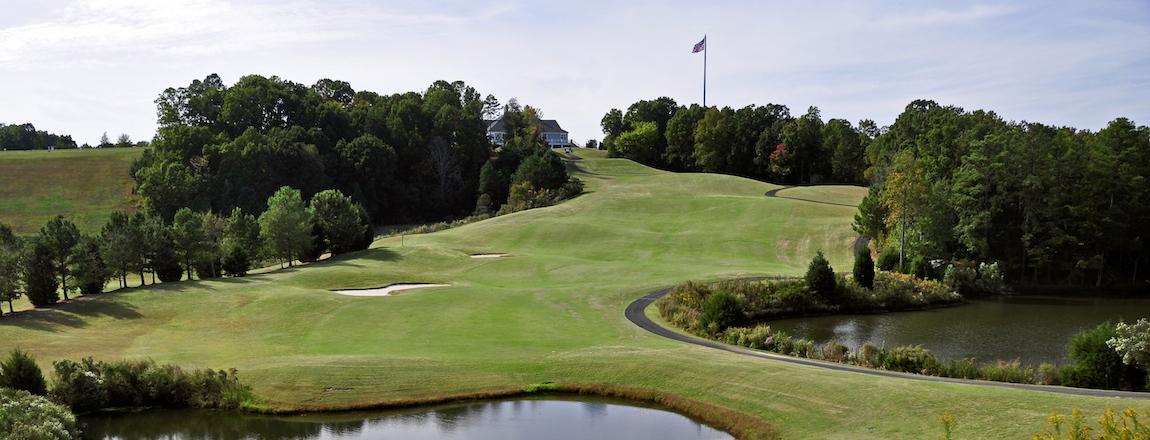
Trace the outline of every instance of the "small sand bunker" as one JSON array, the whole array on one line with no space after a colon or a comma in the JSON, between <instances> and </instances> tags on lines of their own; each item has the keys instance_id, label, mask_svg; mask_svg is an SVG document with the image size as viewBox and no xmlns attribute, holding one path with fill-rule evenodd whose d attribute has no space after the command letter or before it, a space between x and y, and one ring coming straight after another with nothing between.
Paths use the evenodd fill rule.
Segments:
<instances>
[{"instance_id":1,"label":"small sand bunker","mask_svg":"<svg viewBox=\"0 0 1150 440\"><path fill-rule=\"evenodd\" d=\"M380 288L371 289L341 290L333 291L336 293L349 296L390 296L392 293L402 291L420 288L435 287L441 287L450 286L450 284L429 284L399 283Z\"/></svg>"},{"instance_id":2,"label":"small sand bunker","mask_svg":"<svg viewBox=\"0 0 1150 440\"><path fill-rule=\"evenodd\" d=\"M510 254L506 253L491 253L489 254L471 254L469 258L496 258L510 256Z\"/></svg>"}]
</instances>

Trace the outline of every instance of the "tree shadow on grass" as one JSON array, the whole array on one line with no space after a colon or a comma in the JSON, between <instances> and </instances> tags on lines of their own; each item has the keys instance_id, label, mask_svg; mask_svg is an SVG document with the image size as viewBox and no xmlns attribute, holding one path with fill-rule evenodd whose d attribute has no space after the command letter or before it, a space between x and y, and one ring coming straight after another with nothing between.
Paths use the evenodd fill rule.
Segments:
<instances>
[{"instance_id":1,"label":"tree shadow on grass","mask_svg":"<svg viewBox=\"0 0 1150 440\"><path fill-rule=\"evenodd\" d=\"M101 317L108 317L119 320L134 320L144 317L133 306L109 297L91 296L82 299L59 304L52 307L24 310L0 319L0 325L8 325L41 331L54 332L59 332L67 328L81 328L89 326L89 320Z\"/></svg>"},{"instance_id":2,"label":"tree shadow on grass","mask_svg":"<svg viewBox=\"0 0 1150 440\"><path fill-rule=\"evenodd\" d=\"M366 260L380 262L389 262L401 260L402 256L396 252L386 248L377 248L354 252L331 257L318 263L326 265L360 267L365 267L359 262Z\"/></svg>"}]
</instances>

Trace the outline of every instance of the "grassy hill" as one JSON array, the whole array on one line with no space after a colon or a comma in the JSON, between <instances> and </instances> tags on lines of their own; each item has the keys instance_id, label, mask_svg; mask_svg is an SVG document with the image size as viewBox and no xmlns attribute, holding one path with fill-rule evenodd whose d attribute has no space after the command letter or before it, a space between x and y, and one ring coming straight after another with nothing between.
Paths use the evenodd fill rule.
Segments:
<instances>
[{"instance_id":1,"label":"grassy hill","mask_svg":"<svg viewBox=\"0 0 1150 440\"><path fill-rule=\"evenodd\" d=\"M786 438L922 438L939 436L937 417L948 411L958 418L957 438L1026 438L1041 430L1051 409L1066 413L1075 406L1094 416L1123 401L994 388L883 378L752 358L666 340L639 329L624 318L624 306L643 294L687 279L704 280L802 273L816 250L824 250L835 269L848 270L854 235L848 226L864 188L828 187L787 189L773 199L762 195L777 186L724 175L663 173L621 159L599 159L594 152L580 152L588 194L556 206L499 217L439 233L377 241L370 250L297 268L234 279L166 284L99 295L48 310L26 311L0 320L0 351L19 347L34 354L44 368L60 357L147 358L193 367L235 368L267 403L282 408L312 409L360 406L396 399L413 399L556 382L634 386L686 397L744 412L776 424ZM397 282L449 283L453 286L409 291L393 297L347 297L328 290L382 286ZM507 252L509 258L474 259L469 254Z\"/></svg>"},{"instance_id":2,"label":"grassy hill","mask_svg":"<svg viewBox=\"0 0 1150 440\"><path fill-rule=\"evenodd\" d=\"M105 149L10 151L0 152L0 221L9 225L18 233L26 234L33 233L58 214L63 214L77 224L82 232L97 233L113 210L133 211L138 203L130 193L135 181L129 176L130 163L142 154L143 149L131 148L116 149Z\"/></svg>"}]
</instances>

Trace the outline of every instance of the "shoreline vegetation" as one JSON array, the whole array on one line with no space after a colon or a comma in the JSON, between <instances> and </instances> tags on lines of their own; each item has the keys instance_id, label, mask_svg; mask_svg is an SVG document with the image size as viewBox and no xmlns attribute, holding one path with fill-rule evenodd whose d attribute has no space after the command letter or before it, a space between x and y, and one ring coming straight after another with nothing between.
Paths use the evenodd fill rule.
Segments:
<instances>
[{"instance_id":1,"label":"shoreline vegetation","mask_svg":"<svg viewBox=\"0 0 1150 440\"><path fill-rule=\"evenodd\" d=\"M1114 326L1108 322L1079 334L1070 341L1071 358L1080 362L1063 365L1046 363L1036 366L1001 360L982 363L973 358L943 361L920 345L889 347L869 342L855 350L833 340L821 344L771 329L769 320L782 318L923 310L932 308L957 306L964 303L963 297L938 281L918 279L911 275L880 271L875 274L873 289L866 289L838 275L833 298L819 296L801 279L738 280L707 284L687 281L672 288L669 293L655 302L660 317L680 330L717 342L785 355L884 370L940 377L1087 388L1142 390L1146 388L1145 374L1128 365L1121 365L1121 356L1105 348L1105 342L1114 334ZM1113 369L1112 379L1095 380L1095 370ZM1107 365L1094 359L1105 358L1112 364L1115 356L1119 365ZM1102 348L1092 346L1095 339L1102 341Z\"/></svg>"}]
</instances>

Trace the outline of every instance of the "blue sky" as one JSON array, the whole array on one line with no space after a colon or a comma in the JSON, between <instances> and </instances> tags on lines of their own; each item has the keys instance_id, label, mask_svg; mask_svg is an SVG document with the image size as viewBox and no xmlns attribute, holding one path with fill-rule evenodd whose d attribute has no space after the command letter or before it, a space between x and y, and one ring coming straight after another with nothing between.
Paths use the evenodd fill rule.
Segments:
<instances>
[{"instance_id":1,"label":"blue sky","mask_svg":"<svg viewBox=\"0 0 1150 440\"><path fill-rule=\"evenodd\" d=\"M691 47L708 35L707 104L725 106L779 103L802 115L810 105L819 106L823 118L870 119L887 126L913 99L932 99L942 104L995 111L1004 118L1096 130L1119 116L1150 126L1150 2L1146 0L972 2L742 1L681 2L627 1L383 1L53 0L32 2L0 0L0 123L33 123L39 129L73 136L78 143L96 143L105 131L112 139L125 132L134 140L150 139L156 131L154 99L167 87L181 87L216 72L230 85L246 74L272 75L309 85L322 78L346 80L356 89L388 94L424 89L435 80L460 80L504 102L513 97L557 120L578 141L603 137L597 123L610 107L624 109L636 100L670 96L682 105L702 101L703 54L691 54Z\"/></svg>"}]
</instances>

